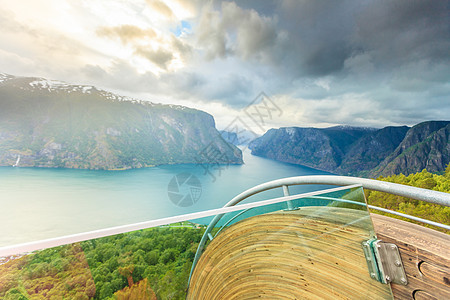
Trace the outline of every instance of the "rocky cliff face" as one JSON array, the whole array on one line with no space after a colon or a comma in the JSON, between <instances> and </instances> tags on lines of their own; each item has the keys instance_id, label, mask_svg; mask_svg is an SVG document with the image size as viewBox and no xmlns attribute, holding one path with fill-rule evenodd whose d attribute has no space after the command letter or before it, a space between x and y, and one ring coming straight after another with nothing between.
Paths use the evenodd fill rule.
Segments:
<instances>
[{"instance_id":1,"label":"rocky cliff face","mask_svg":"<svg viewBox=\"0 0 450 300\"><path fill-rule=\"evenodd\" d=\"M335 127L323 129L311 128L288 127L288 128L273 129L269 130L266 134L252 142L249 146L253 154L285 162L299 164L327 171L334 171L340 164L346 152L352 143L368 132L374 131L372 129L364 128L340 127Z\"/></svg>"},{"instance_id":2,"label":"rocky cliff face","mask_svg":"<svg viewBox=\"0 0 450 300\"><path fill-rule=\"evenodd\" d=\"M289 128L271 129L267 133L249 144L253 154L285 162L299 164L339 174L372 177L384 176L401 173L407 175L411 173L419 172L425 168L431 172L443 172L450 161L450 145L449 141L450 121L431 121L419 124L411 128L405 126L399 127L386 127L379 130L343 127L336 127L323 129L311 128Z\"/></svg>"},{"instance_id":3,"label":"rocky cliff face","mask_svg":"<svg viewBox=\"0 0 450 300\"><path fill-rule=\"evenodd\" d=\"M352 144L349 150L346 154L340 166L335 171L336 173L346 175L358 175L362 176L367 175L370 171L381 163L388 155L392 153L405 137L406 133L410 128L406 126L398 127L389 126L367 134Z\"/></svg>"},{"instance_id":4,"label":"rocky cliff face","mask_svg":"<svg viewBox=\"0 0 450 300\"><path fill-rule=\"evenodd\" d=\"M156 104L123 97L88 86L69 85L65 83L36 78L26 78L0 74L0 165L5 166L15 165L20 155L19 166L80 168L95 169L120 169L135 168L163 164L190 163L242 163L242 154L239 149L223 140L216 129L213 117L204 112L180 106Z\"/></svg>"},{"instance_id":5,"label":"rocky cliff face","mask_svg":"<svg viewBox=\"0 0 450 300\"><path fill-rule=\"evenodd\" d=\"M429 121L417 125L411 128L407 133L404 139L396 149L379 164L370 174L373 178L381 175L386 176L402 173L406 175L426 169L430 172L443 172L450 161L450 144L449 140L450 134L450 122L446 121Z\"/></svg>"}]
</instances>

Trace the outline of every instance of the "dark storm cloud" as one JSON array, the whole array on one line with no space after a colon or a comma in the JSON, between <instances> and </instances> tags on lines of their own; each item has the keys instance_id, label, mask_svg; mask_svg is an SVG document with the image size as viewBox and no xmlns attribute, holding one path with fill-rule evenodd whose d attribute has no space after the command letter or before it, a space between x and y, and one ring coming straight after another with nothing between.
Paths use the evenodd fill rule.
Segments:
<instances>
[{"instance_id":1,"label":"dark storm cloud","mask_svg":"<svg viewBox=\"0 0 450 300\"><path fill-rule=\"evenodd\" d=\"M242 67L265 71L253 73L265 83L264 89L276 94L288 95L295 99L308 100L309 120L355 124L355 120L361 123L370 119L373 124L412 124L429 119L447 119L450 114L449 86L450 72L450 25L448 14L450 1L384 0L358 1L329 1L284 0L271 2L268 6L266 1L218 2L213 9L204 10L197 34L199 45L205 48L206 58L214 60L227 60L231 57L237 58L246 63ZM357 107L359 102L365 107Z\"/></svg>"},{"instance_id":2,"label":"dark storm cloud","mask_svg":"<svg viewBox=\"0 0 450 300\"><path fill-rule=\"evenodd\" d=\"M431 61L444 59L448 62L448 55L450 47L450 32L448 18L449 1L338 1L308 1L286 0L272 3L270 10L259 2L245 1L245 9L232 2L222 2L220 11L205 11L199 27L199 42L207 47L209 56L213 58L236 54L246 60L270 61L283 67L283 71L295 77L304 76L318 77L344 71L346 60L367 53L376 67L395 68L416 60L425 58ZM254 4L257 10L250 8Z\"/></svg>"},{"instance_id":3,"label":"dark storm cloud","mask_svg":"<svg viewBox=\"0 0 450 300\"><path fill-rule=\"evenodd\" d=\"M379 63L386 63L401 64L416 59L427 58L431 60L438 60L445 59L448 63L450 43L449 1L374 1L364 8L356 18L356 34L355 43L365 51L374 51L374 55Z\"/></svg>"},{"instance_id":4,"label":"dark storm cloud","mask_svg":"<svg viewBox=\"0 0 450 300\"><path fill-rule=\"evenodd\" d=\"M276 20L270 17L262 16L252 9L248 10L243 9L233 2L222 2L220 11L205 9L203 12L199 22L197 35L199 45L204 46L207 50L207 59L222 58L229 56L238 56L243 58L244 60L257 58L259 60L264 60L268 58L266 55L272 52L271 48L276 47L283 37L283 32L277 32Z\"/></svg>"},{"instance_id":5,"label":"dark storm cloud","mask_svg":"<svg viewBox=\"0 0 450 300\"><path fill-rule=\"evenodd\" d=\"M448 55L450 47L450 34L448 18L448 1L383 1L378 0L365 2L357 1L340 1L338 6L335 1L283 1L278 12L280 22L279 27L289 32L289 42L284 53L277 52L272 54L283 58L282 61L286 71L293 76L303 76L316 77L330 75L345 71L346 62L355 58L364 56L376 68L369 71L382 72L389 72L419 60L425 59L431 63L444 60L448 63Z\"/></svg>"},{"instance_id":6,"label":"dark storm cloud","mask_svg":"<svg viewBox=\"0 0 450 300\"><path fill-rule=\"evenodd\" d=\"M355 9L354 1L341 1L337 6L335 1L283 1L279 9L280 27L289 33L289 40L283 53L281 51L273 54L283 59L281 61L288 69L289 73L295 76L323 76L341 70L344 64L346 58L351 57L353 50L350 42L354 27L354 20L352 20L352 13Z\"/></svg>"}]
</instances>

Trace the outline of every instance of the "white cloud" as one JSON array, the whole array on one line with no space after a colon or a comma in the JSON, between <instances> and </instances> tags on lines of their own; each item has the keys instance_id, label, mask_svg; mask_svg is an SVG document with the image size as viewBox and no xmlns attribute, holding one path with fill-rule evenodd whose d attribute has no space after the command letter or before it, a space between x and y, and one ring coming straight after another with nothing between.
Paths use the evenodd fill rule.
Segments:
<instances>
[{"instance_id":1,"label":"white cloud","mask_svg":"<svg viewBox=\"0 0 450 300\"><path fill-rule=\"evenodd\" d=\"M315 80L314 83L315 84L320 87L328 91L330 90L331 78L329 77L322 77Z\"/></svg>"}]
</instances>

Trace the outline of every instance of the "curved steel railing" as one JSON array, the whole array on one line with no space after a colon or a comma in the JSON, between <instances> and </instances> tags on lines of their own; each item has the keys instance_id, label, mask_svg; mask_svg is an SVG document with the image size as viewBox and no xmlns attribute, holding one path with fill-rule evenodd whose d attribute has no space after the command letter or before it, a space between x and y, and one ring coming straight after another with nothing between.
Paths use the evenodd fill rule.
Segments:
<instances>
[{"instance_id":1,"label":"curved steel railing","mask_svg":"<svg viewBox=\"0 0 450 300\"><path fill-rule=\"evenodd\" d=\"M222 215L272 204L284 202L304 197L310 197L322 194L324 191L317 191L315 192L310 192L299 195L279 197L261 201L233 206L219 208L180 215L142 222L106 228L87 232L79 233L36 241L10 245L0 247L0 258L2 257L26 253L30 253L36 251L89 240L120 234L127 233L133 231L163 226L179 222L196 220L204 218L213 217L222 214ZM333 192L360 186L362 185L354 185L352 186L338 187L325 190L328 192Z\"/></svg>"},{"instance_id":2,"label":"curved steel railing","mask_svg":"<svg viewBox=\"0 0 450 300\"><path fill-rule=\"evenodd\" d=\"M288 197L288 186L296 185L315 184L338 185L343 186L359 184L366 189L383 192L445 206L450 206L450 194L446 193L409 186L383 181L354 177L327 175L316 175L312 176L299 176L280 179L264 183L249 189L236 196L223 207L233 206L251 196L267 190L283 187L284 195ZM198 246L191 269L189 279L189 285L192 274L201 255L208 238L211 234L212 230L224 215L223 213L215 216L208 226ZM450 227L434 222L373 206L367 206L370 208L398 215L422 222L427 221L426 223L449 229Z\"/></svg>"}]
</instances>

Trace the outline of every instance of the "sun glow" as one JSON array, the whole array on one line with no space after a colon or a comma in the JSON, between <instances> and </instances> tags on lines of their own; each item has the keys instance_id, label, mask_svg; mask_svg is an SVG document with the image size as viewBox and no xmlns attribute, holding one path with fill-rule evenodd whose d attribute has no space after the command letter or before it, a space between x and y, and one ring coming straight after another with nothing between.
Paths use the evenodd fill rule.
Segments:
<instances>
[{"instance_id":1,"label":"sun glow","mask_svg":"<svg viewBox=\"0 0 450 300\"><path fill-rule=\"evenodd\" d=\"M141 74L148 72L158 75L162 72L173 72L184 67L183 54L179 45L183 45L182 37L177 37L173 31L180 24L182 19L194 16L192 6L176 1L134 1L131 5L128 1L114 0L105 2L91 1L59 1L55 0L31 1L21 1L1 0L4 13L18 23L27 24L27 28L20 28L20 33L34 36L41 40L45 39L42 46L27 39L30 44L29 50L35 52L37 56L51 55L56 59L61 60L61 64L70 65L76 62L88 65L96 65L108 70L118 61L126 61ZM127 26L135 30L135 35L127 41L124 37L128 32L113 31L122 26ZM102 30L110 30L111 34L101 34ZM67 49L71 49L74 53L66 55ZM60 36L66 37L61 40ZM3 43L9 42L4 39ZM146 34L150 32L155 34Z\"/></svg>"}]
</instances>

